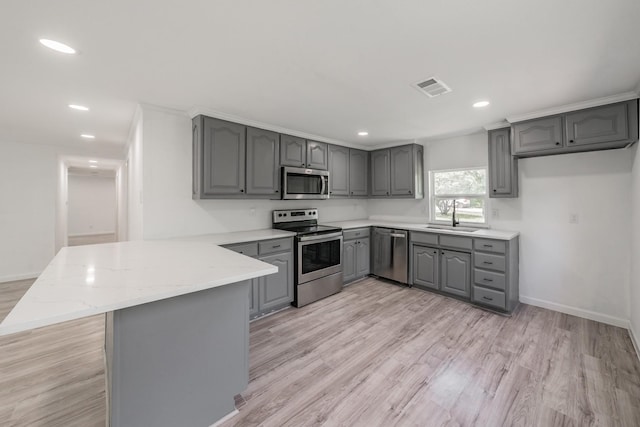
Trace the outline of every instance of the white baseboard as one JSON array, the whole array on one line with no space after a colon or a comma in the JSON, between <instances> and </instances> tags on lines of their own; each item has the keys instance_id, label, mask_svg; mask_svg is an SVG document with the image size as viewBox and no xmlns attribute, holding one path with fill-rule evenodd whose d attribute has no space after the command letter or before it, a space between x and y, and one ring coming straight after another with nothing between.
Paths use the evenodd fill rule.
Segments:
<instances>
[{"instance_id":1,"label":"white baseboard","mask_svg":"<svg viewBox=\"0 0 640 427\"><path fill-rule=\"evenodd\" d=\"M236 408L235 410L225 416L210 426L211 427L216 427L220 425L226 421L230 419L239 413L239 412Z\"/></svg>"},{"instance_id":2,"label":"white baseboard","mask_svg":"<svg viewBox=\"0 0 640 427\"><path fill-rule=\"evenodd\" d=\"M33 279L37 278L40 274L40 272L31 272L33 273L28 273L16 275L0 276L0 283L16 281L21 280Z\"/></svg>"},{"instance_id":3,"label":"white baseboard","mask_svg":"<svg viewBox=\"0 0 640 427\"><path fill-rule=\"evenodd\" d=\"M107 235L116 234L116 232L114 231L97 231L93 232L87 233L69 234L68 237L86 237L90 236Z\"/></svg>"},{"instance_id":4,"label":"white baseboard","mask_svg":"<svg viewBox=\"0 0 640 427\"><path fill-rule=\"evenodd\" d=\"M640 342L639 337L635 332L633 326L633 325L630 321L629 328L629 334L635 350L639 360L640 360Z\"/></svg>"},{"instance_id":5,"label":"white baseboard","mask_svg":"<svg viewBox=\"0 0 640 427\"><path fill-rule=\"evenodd\" d=\"M520 302L527 304L536 306L576 316L627 329L629 328L629 320L596 312L576 307L561 304L545 300L524 296L520 295Z\"/></svg>"}]
</instances>

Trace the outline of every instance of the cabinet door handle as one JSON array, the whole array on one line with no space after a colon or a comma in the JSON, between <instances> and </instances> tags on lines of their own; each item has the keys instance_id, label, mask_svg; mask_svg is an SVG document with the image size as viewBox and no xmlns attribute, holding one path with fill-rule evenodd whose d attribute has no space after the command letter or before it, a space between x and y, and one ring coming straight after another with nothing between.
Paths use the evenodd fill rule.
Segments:
<instances>
[{"instance_id":1,"label":"cabinet door handle","mask_svg":"<svg viewBox=\"0 0 640 427\"><path fill-rule=\"evenodd\" d=\"M412 191L410 190L409 189L408 194L412 194Z\"/></svg>"},{"instance_id":2,"label":"cabinet door handle","mask_svg":"<svg viewBox=\"0 0 640 427\"><path fill-rule=\"evenodd\" d=\"M568 142L573 143L574 143L574 140L573 139Z\"/></svg>"},{"instance_id":3,"label":"cabinet door handle","mask_svg":"<svg viewBox=\"0 0 640 427\"><path fill-rule=\"evenodd\" d=\"M485 278L483 278L483 281L489 282L493 282L493 279Z\"/></svg>"},{"instance_id":4,"label":"cabinet door handle","mask_svg":"<svg viewBox=\"0 0 640 427\"><path fill-rule=\"evenodd\" d=\"M240 192L244 192L244 189L240 189Z\"/></svg>"},{"instance_id":5,"label":"cabinet door handle","mask_svg":"<svg viewBox=\"0 0 640 427\"><path fill-rule=\"evenodd\" d=\"M485 261L482 263L488 265L493 265L493 262Z\"/></svg>"},{"instance_id":6,"label":"cabinet door handle","mask_svg":"<svg viewBox=\"0 0 640 427\"><path fill-rule=\"evenodd\" d=\"M275 193L279 193L279 190L275 190Z\"/></svg>"},{"instance_id":7,"label":"cabinet door handle","mask_svg":"<svg viewBox=\"0 0 640 427\"><path fill-rule=\"evenodd\" d=\"M560 142L556 142L555 145L560 145Z\"/></svg>"},{"instance_id":8,"label":"cabinet door handle","mask_svg":"<svg viewBox=\"0 0 640 427\"><path fill-rule=\"evenodd\" d=\"M493 189L493 192L497 192L497 190L495 189Z\"/></svg>"},{"instance_id":9,"label":"cabinet door handle","mask_svg":"<svg viewBox=\"0 0 640 427\"><path fill-rule=\"evenodd\" d=\"M386 192L386 195L389 195L389 192Z\"/></svg>"},{"instance_id":10,"label":"cabinet door handle","mask_svg":"<svg viewBox=\"0 0 640 427\"><path fill-rule=\"evenodd\" d=\"M488 297L484 296L483 295L483 299L490 301L493 301L493 298Z\"/></svg>"}]
</instances>

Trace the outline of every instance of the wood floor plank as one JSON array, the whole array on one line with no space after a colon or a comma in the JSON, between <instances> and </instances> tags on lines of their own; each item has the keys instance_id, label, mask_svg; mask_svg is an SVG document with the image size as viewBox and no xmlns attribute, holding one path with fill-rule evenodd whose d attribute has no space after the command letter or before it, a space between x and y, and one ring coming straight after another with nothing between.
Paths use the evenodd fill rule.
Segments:
<instances>
[{"instance_id":1,"label":"wood floor plank","mask_svg":"<svg viewBox=\"0 0 640 427\"><path fill-rule=\"evenodd\" d=\"M300 309L292 308L255 321L250 324L250 384L237 400L239 413L222 426L450 426L640 426L640 365L626 330L523 304L509 317L497 315L450 298L369 278L351 285L339 294ZM0 338L0 426L97 426L105 423L104 369L103 364L104 316L97 316ZM0 318L4 317L33 281L0 284Z\"/></svg>"}]
</instances>

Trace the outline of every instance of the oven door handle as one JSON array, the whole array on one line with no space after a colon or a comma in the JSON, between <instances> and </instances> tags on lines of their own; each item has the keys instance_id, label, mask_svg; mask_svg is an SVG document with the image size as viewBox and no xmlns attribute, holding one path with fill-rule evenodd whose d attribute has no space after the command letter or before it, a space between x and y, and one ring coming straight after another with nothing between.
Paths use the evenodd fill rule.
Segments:
<instances>
[{"instance_id":1,"label":"oven door handle","mask_svg":"<svg viewBox=\"0 0 640 427\"><path fill-rule=\"evenodd\" d=\"M301 236L297 238L301 242L321 241L325 240L327 241L332 240L336 240L337 237L342 237L342 232L338 232L334 233L331 233L312 236Z\"/></svg>"}]
</instances>

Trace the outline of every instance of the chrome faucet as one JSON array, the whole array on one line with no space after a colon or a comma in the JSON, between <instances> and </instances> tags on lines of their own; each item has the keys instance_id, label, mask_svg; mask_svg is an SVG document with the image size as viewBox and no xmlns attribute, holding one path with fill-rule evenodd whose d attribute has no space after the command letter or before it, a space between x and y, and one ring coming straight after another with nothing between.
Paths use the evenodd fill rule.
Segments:
<instances>
[{"instance_id":1,"label":"chrome faucet","mask_svg":"<svg viewBox=\"0 0 640 427\"><path fill-rule=\"evenodd\" d=\"M452 223L452 227L455 227L460 224L458 220L456 220L456 201L457 200L453 199L453 204Z\"/></svg>"}]
</instances>

